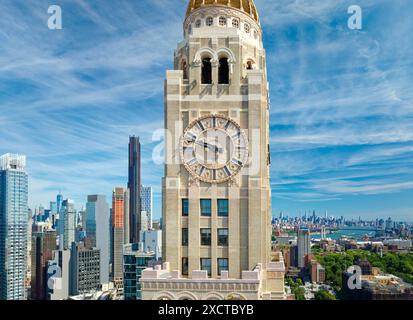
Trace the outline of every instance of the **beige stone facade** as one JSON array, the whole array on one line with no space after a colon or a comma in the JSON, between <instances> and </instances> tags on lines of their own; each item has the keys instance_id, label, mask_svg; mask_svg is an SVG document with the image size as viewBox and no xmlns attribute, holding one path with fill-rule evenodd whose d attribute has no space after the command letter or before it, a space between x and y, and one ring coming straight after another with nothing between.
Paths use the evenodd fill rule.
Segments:
<instances>
[{"instance_id":1,"label":"beige stone facade","mask_svg":"<svg viewBox=\"0 0 413 320\"><path fill-rule=\"evenodd\" d=\"M154 269L148 269L143 271L141 280L142 288L142 299L145 300L285 300L284 285L285 268L281 253L278 261L274 261L268 264L265 269L259 264L251 271L243 271L241 277L236 279L229 278L228 273L223 271L220 277L214 278L209 278L206 271L192 271L192 278L182 278L178 271L171 271L169 263L165 263L162 267L158 266Z\"/></svg>"},{"instance_id":2,"label":"beige stone facade","mask_svg":"<svg viewBox=\"0 0 413 320\"><path fill-rule=\"evenodd\" d=\"M168 298L181 299L183 292L194 299L209 299L208 293L216 298L225 299L232 295L244 299L284 299L284 265L282 257L271 262L271 194L269 174L269 102L265 52L262 41L262 32L257 16L226 5L209 5L190 10L184 24L184 39L175 51L174 64L175 70L167 71L165 91L166 164L163 185L163 258L166 263L162 270L145 270L142 277L142 293L144 299ZM189 172L184 165L182 154L184 134L189 126L205 116L221 116L230 119L240 127L247 138L248 159L237 174L231 175L228 169L228 180L222 183L206 182ZM202 200L207 200L210 205L210 215L202 215ZM218 209L218 203L223 200L227 202L228 212L222 215ZM228 63L228 82L223 81L222 70L223 63ZM205 81L204 72L208 62L211 67L211 81ZM207 230L207 246L201 230ZM220 238L223 229L228 238ZM217 170L212 169L210 174L215 176ZM230 153L214 146L217 151ZM162 297L161 291L169 294ZM228 159L235 158L231 153Z\"/></svg>"}]
</instances>

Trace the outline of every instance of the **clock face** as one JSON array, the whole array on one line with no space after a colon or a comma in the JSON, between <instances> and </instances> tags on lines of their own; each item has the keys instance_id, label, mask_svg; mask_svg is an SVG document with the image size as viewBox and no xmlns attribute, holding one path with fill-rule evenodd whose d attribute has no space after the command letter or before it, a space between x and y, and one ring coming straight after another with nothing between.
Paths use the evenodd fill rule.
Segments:
<instances>
[{"instance_id":1,"label":"clock face","mask_svg":"<svg viewBox=\"0 0 413 320\"><path fill-rule=\"evenodd\" d=\"M245 165L248 159L248 144L246 135L237 123L227 117L220 115L211 115L202 117L191 123L189 127L185 130L182 141L181 154L183 162L187 170L196 178L202 181L210 183L222 183L230 179L240 172Z\"/></svg>"}]
</instances>

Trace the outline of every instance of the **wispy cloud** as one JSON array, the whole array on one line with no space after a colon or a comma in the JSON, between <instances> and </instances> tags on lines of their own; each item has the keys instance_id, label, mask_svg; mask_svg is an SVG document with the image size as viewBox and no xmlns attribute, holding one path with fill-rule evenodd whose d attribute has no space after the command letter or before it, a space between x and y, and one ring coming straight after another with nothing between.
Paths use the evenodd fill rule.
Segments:
<instances>
[{"instance_id":1,"label":"wispy cloud","mask_svg":"<svg viewBox=\"0 0 413 320\"><path fill-rule=\"evenodd\" d=\"M163 81L166 69L172 68L173 52L182 35L182 22L187 1L154 0L132 1L128 0L110 1L61 0L55 2L63 8L63 31L47 30L47 1L4 0L0 4L2 15L0 23L0 153L17 152L27 154L29 158L31 204L47 203L59 189L81 204L89 193L109 194L114 186L126 184L128 134L140 135L143 140L145 170L143 182L156 187L157 212L160 212L160 183L164 167L152 163L151 154L156 142L151 141L152 132L163 125ZM330 206L347 212L362 211L377 210L371 199L375 195L391 196L396 203L408 193L412 197L413 159L413 33L413 23L408 14L413 8L410 1L360 0L358 4L364 9L364 31L347 30L347 9L354 1L256 0L264 27L272 101L271 117L272 177L274 210L295 210L308 205L321 210ZM406 214L408 205L404 203L399 214Z\"/></svg>"}]
</instances>

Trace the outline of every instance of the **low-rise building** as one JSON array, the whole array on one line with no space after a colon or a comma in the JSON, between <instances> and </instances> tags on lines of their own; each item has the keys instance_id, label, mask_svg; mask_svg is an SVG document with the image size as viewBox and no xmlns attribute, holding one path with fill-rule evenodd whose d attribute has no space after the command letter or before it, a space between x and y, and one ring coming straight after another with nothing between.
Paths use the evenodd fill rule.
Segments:
<instances>
[{"instance_id":1,"label":"low-rise building","mask_svg":"<svg viewBox=\"0 0 413 320\"><path fill-rule=\"evenodd\" d=\"M286 297L284 287L285 267L282 254L280 253L273 253L273 261L268 264L265 269L259 264L251 271L243 271L240 279L230 279L228 271L221 271L221 276L218 278L209 278L207 270L202 270L192 271L192 278L182 278L178 270L171 270L168 262L143 271L141 280L143 300L284 300ZM265 292L263 288L272 288L272 292Z\"/></svg>"},{"instance_id":2,"label":"low-rise building","mask_svg":"<svg viewBox=\"0 0 413 320\"><path fill-rule=\"evenodd\" d=\"M361 288L355 288L353 289L349 287L350 280L354 275L351 273L343 273L343 292L348 300L413 300L413 286L404 282L400 278L390 274L382 274L378 268L372 268L372 274L368 275L361 275Z\"/></svg>"}]
</instances>

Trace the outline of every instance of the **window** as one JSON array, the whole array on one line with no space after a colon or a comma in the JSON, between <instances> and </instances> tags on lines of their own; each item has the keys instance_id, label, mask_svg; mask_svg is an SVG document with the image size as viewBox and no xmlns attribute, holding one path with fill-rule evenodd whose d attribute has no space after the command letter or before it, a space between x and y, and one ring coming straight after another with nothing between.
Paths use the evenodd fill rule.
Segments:
<instances>
[{"instance_id":1,"label":"window","mask_svg":"<svg viewBox=\"0 0 413 320\"><path fill-rule=\"evenodd\" d=\"M221 84L229 84L229 69L228 58L221 58L219 61L219 68L218 83Z\"/></svg>"},{"instance_id":2,"label":"window","mask_svg":"<svg viewBox=\"0 0 413 320\"><path fill-rule=\"evenodd\" d=\"M218 246L228 246L228 229L218 229Z\"/></svg>"},{"instance_id":3,"label":"window","mask_svg":"<svg viewBox=\"0 0 413 320\"><path fill-rule=\"evenodd\" d=\"M219 25L222 26L226 26L227 24L227 18L222 16L219 18Z\"/></svg>"},{"instance_id":4,"label":"window","mask_svg":"<svg viewBox=\"0 0 413 320\"><path fill-rule=\"evenodd\" d=\"M218 205L218 216L223 217L228 217L229 209L229 203L227 199L218 199L217 203Z\"/></svg>"},{"instance_id":5,"label":"window","mask_svg":"<svg viewBox=\"0 0 413 320\"><path fill-rule=\"evenodd\" d=\"M248 60L247 63L247 70L253 70L254 68L254 62L252 60Z\"/></svg>"},{"instance_id":6,"label":"window","mask_svg":"<svg viewBox=\"0 0 413 320\"><path fill-rule=\"evenodd\" d=\"M182 246L188 246L189 241L188 234L188 230L187 228L183 228L182 231Z\"/></svg>"},{"instance_id":7,"label":"window","mask_svg":"<svg viewBox=\"0 0 413 320\"><path fill-rule=\"evenodd\" d=\"M207 258L201 258L201 270L205 270L208 271L208 276L211 276L212 275L211 264L211 259Z\"/></svg>"},{"instance_id":8,"label":"window","mask_svg":"<svg viewBox=\"0 0 413 320\"><path fill-rule=\"evenodd\" d=\"M196 29L197 28L200 28L201 26L201 20L197 20L195 24Z\"/></svg>"},{"instance_id":9,"label":"window","mask_svg":"<svg viewBox=\"0 0 413 320\"><path fill-rule=\"evenodd\" d=\"M182 258L182 275L187 276L188 274L189 266L188 268L189 263L188 258Z\"/></svg>"},{"instance_id":10,"label":"window","mask_svg":"<svg viewBox=\"0 0 413 320\"><path fill-rule=\"evenodd\" d=\"M188 79L187 64L186 60L184 59L182 59L181 66L181 67L183 71L183 77L184 79Z\"/></svg>"},{"instance_id":11,"label":"window","mask_svg":"<svg viewBox=\"0 0 413 320\"><path fill-rule=\"evenodd\" d=\"M200 200L201 216L205 216L210 217L211 215L211 200L209 199L202 199Z\"/></svg>"},{"instance_id":12,"label":"window","mask_svg":"<svg viewBox=\"0 0 413 320\"><path fill-rule=\"evenodd\" d=\"M257 39L258 39L258 34L257 30L254 29L254 38Z\"/></svg>"},{"instance_id":13,"label":"window","mask_svg":"<svg viewBox=\"0 0 413 320\"><path fill-rule=\"evenodd\" d=\"M187 217L189 214L189 200L187 199L182 199L182 216Z\"/></svg>"},{"instance_id":14,"label":"window","mask_svg":"<svg viewBox=\"0 0 413 320\"><path fill-rule=\"evenodd\" d=\"M213 24L213 17L208 17L206 20L206 25L208 26L212 26Z\"/></svg>"},{"instance_id":15,"label":"window","mask_svg":"<svg viewBox=\"0 0 413 320\"><path fill-rule=\"evenodd\" d=\"M245 23L244 26L244 30L246 33L250 33L250 28L251 28L249 24L247 23Z\"/></svg>"},{"instance_id":16,"label":"window","mask_svg":"<svg viewBox=\"0 0 413 320\"><path fill-rule=\"evenodd\" d=\"M232 26L235 28L239 28L239 25L240 23L238 19L233 19L232 22Z\"/></svg>"},{"instance_id":17,"label":"window","mask_svg":"<svg viewBox=\"0 0 413 320\"><path fill-rule=\"evenodd\" d=\"M224 271L228 271L228 259L224 259L220 258L219 260L218 258L218 275L221 275L221 272Z\"/></svg>"},{"instance_id":18,"label":"window","mask_svg":"<svg viewBox=\"0 0 413 320\"><path fill-rule=\"evenodd\" d=\"M211 229L201 229L200 231L201 241L201 245L204 246L211 246Z\"/></svg>"},{"instance_id":19,"label":"window","mask_svg":"<svg viewBox=\"0 0 413 320\"><path fill-rule=\"evenodd\" d=\"M201 80L202 84L212 84L212 69L211 58L206 58L202 59L202 78Z\"/></svg>"}]
</instances>

